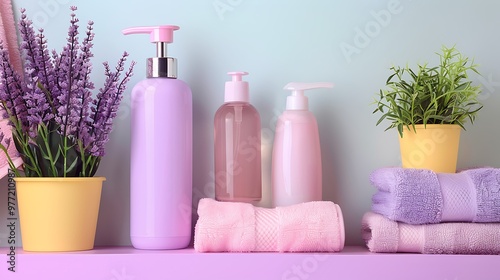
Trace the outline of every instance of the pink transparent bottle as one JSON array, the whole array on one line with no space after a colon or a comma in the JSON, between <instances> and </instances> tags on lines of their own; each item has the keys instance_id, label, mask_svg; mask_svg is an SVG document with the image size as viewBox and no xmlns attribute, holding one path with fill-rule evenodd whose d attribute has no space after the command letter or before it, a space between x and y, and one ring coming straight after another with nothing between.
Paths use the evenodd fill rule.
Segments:
<instances>
[{"instance_id":1,"label":"pink transparent bottle","mask_svg":"<svg viewBox=\"0 0 500 280\"><path fill-rule=\"evenodd\" d=\"M246 202L260 201L262 194L261 171L261 125L259 113L249 102L248 83L242 80L242 75L249 74L245 72L229 72L228 74L232 76L232 81L226 82L225 91L225 103L217 111L215 115L214 122L215 129L214 133L215 171L215 199L221 201Z\"/></svg>"},{"instance_id":2,"label":"pink transparent bottle","mask_svg":"<svg viewBox=\"0 0 500 280\"><path fill-rule=\"evenodd\" d=\"M150 33L150 40L157 45L157 57L149 58L147 62L147 78L139 82L132 90L131 103L131 154L130 233L132 245L138 249L178 249L187 247L191 239L192 225L191 221L192 201L192 94L188 85L177 77L176 58L166 57L166 44L173 42L173 31L180 28L176 26L157 26L153 27L136 27L123 30L124 34Z\"/></svg>"}]
</instances>

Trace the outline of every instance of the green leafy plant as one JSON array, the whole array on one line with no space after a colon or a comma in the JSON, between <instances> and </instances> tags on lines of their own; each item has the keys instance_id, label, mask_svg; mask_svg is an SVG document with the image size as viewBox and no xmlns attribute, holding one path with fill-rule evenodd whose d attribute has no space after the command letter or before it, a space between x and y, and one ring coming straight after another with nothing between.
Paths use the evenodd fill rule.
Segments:
<instances>
[{"instance_id":1,"label":"green leafy plant","mask_svg":"<svg viewBox=\"0 0 500 280\"><path fill-rule=\"evenodd\" d=\"M442 46L442 53L437 53L440 57L440 62L438 66L430 67L426 64L419 65L416 72L407 65L403 68L396 66L390 68L393 72L386 81L387 89L381 89L375 101L376 108L373 113L379 112L383 114L378 121L377 126L384 120L388 120L392 123L386 129L396 128L402 138L404 127L415 129L416 124L456 124L464 129L464 123L468 120L473 123L477 112L483 107L477 99L481 91L481 87L472 85L469 75L470 71L479 74L476 64L468 58L463 56L455 47L449 48Z\"/></svg>"}]
</instances>

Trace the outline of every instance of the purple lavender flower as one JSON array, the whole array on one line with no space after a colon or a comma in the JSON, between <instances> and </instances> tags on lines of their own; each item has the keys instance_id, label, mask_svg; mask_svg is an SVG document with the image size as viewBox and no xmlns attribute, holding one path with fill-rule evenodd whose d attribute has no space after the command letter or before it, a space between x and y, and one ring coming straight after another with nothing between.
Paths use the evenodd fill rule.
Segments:
<instances>
[{"instance_id":1,"label":"purple lavender flower","mask_svg":"<svg viewBox=\"0 0 500 280\"><path fill-rule=\"evenodd\" d=\"M93 83L90 79L90 74L92 70L92 66L90 59L93 55L92 51L94 34L93 31L93 22L89 20L87 27L86 35L81 46L81 51L79 55L79 60L82 61L82 66L80 70L81 86L79 89L78 98L79 96L82 106L79 115L79 120L77 128L77 138L81 139L85 146L94 140L91 134L90 117L90 106L92 102L92 94L91 90L95 88Z\"/></svg>"},{"instance_id":2,"label":"purple lavender flower","mask_svg":"<svg viewBox=\"0 0 500 280\"><path fill-rule=\"evenodd\" d=\"M18 74L14 71L9 59L9 55L7 51L3 46L3 42L0 42L0 99L2 102L1 106L5 114L4 118L9 118L9 124L14 127L18 128L23 132L27 132L29 128L26 103L23 98L23 94L27 88L23 84ZM12 121L16 119L16 124Z\"/></svg>"},{"instance_id":3,"label":"purple lavender flower","mask_svg":"<svg viewBox=\"0 0 500 280\"><path fill-rule=\"evenodd\" d=\"M59 85L62 91L61 92L57 99L60 104L55 120L64 136L76 136L78 125L80 118L79 114L82 110L83 104L78 101L78 89L82 86L80 76L83 60L77 55L80 48L78 40L78 26L77 24L79 21L74 12L77 8L72 5L71 10L72 10L69 30L68 31L67 43L60 57L61 58L58 71L56 71L60 81Z\"/></svg>"},{"instance_id":4,"label":"purple lavender flower","mask_svg":"<svg viewBox=\"0 0 500 280\"><path fill-rule=\"evenodd\" d=\"M97 156L105 156L104 146L109 140L109 135L111 131L113 119L116 118L119 107L127 82L130 80L135 62L132 62L130 68L125 73L124 77L120 82L120 73L124 71L124 65L129 54L125 52L115 68L116 72L111 71L108 63L104 63L106 79L104 87L100 89L98 94L94 102L95 107L92 110L94 114L93 119L93 132L94 142L90 150L91 154Z\"/></svg>"},{"instance_id":5,"label":"purple lavender flower","mask_svg":"<svg viewBox=\"0 0 500 280\"><path fill-rule=\"evenodd\" d=\"M27 18L26 11L25 9L21 9L21 18L19 22L19 30L21 37L22 41L20 46L22 51L24 51L26 55L25 58L26 59L24 65L25 69L35 69L31 73L36 76L39 71L39 60L40 62L39 53L40 53L34 29L32 23L32 21Z\"/></svg>"},{"instance_id":6,"label":"purple lavender flower","mask_svg":"<svg viewBox=\"0 0 500 280\"><path fill-rule=\"evenodd\" d=\"M49 89L53 89L55 83L54 78L54 68L50 60L49 52L47 46L47 41L43 33L43 29L40 29L38 34L36 34L32 25L32 21L28 19L24 9L22 9L19 27L22 40L21 49L24 50L26 59L25 65L26 93L24 97L27 106L29 133L30 137L36 137L37 129L38 125L55 117L51 103Z\"/></svg>"},{"instance_id":7,"label":"purple lavender flower","mask_svg":"<svg viewBox=\"0 0 500 280\"><path fill-rule=\"evenodd\" d=\"M21 48L25 60L24 67L24 78L14 73L7 54L0 41L0 106L5 109L5 116L11 120L10 124L16 129L12 134L24 162L24 171L27 176L93 176L99 164L100 158L105 155L104 145L109 141L109 135L127 84L130 79L135 63L131 63L130 67L126 72L124 67L128 54L124 53L115 68L111 69L108 63L104 63L106 81L94 99L91 92L95 87L90 78L92 67L91 61L94 35L93 30L93 22L89 21L82 42L79 41L78 20L75 13L77 7L71 7L71 15L66 44L60 53L55 51L49 52L43 28L35 32L32 22L26 15L26 11L22 8L19 26L22 41ZM64 159L71 158L69 163Z\"/></svg>"},{"instance_id":8,"label":"purple lavender flower","mask_svg":"<svg viewBox=\"0 0 500 280\"><path fill-rule=\"evenodd\" d=\"M39 86L38 77L32 78L27 77L27 91L24 96L24 99L26 104L28 116L27 118L29 125L29 136L34 139L37 135L38 125L45 123L51 120L55 116L51 111L50 105L47 101L47 95Z\"/></svg>"},{"instance_id":9,"label":"purple lavender flower","mask_svg":"<svg viewBox=\"0 0 500 280\"><path fill-rule=\"evenodd\" d=\"M5 133L2 131L0 131L0 145L7 151L9 149L11 142L11 138L9 138L5 137ZM14 156L17 156L17 153L14 153Z\"/></svg>"}]
</instances>

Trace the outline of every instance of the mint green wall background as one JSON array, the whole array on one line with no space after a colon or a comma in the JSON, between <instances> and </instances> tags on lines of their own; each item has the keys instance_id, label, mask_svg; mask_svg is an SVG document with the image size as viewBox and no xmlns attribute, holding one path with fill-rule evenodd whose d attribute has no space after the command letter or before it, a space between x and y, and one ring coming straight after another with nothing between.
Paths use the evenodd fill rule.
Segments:
<instances>
[{"instance_id":1,"label":"mint green wall background","mask_svg":"<svg viewBox=\"0 0 500 280\"><path fill-rule=\"evenodd\" d=\"M223 91L228 71L248 71L251 91L251 101L260 112L262 121L264 198L259 206L270 206L271 154L276 119L284 109L287 92L282 89L287 82L296 81L308 82L325 81L336 83L334 90L310 91L310 109L317 117L320 131L323 167L323 198L339 204L344 211L347 245L361 245L360 220L363 213L369 210L373 190L368 181L369 174L376 168L400 165L396 131L384 132L385 126L375 127L379 115L371 115L373 95L385 84L391 64L403 65L409 62L437 62L436 52L444 45L455 45L464 54L475 59L483 76L472 78L484 88L481 96L484 106L474 126L468 124L461 138L459 168L484 165L500 167L499 128L497 121L500 117L498 92L500 87L500 32L499 1L421 1L399 0L309 1L215 0L177 1L169 0L128 1L39 0L35 1L13 0L17 12L23 6L37 26L45 28L50 48L61 49L65 41L69 16L69 6L76 5L83 29L89 19L95 22L94 72L93 78L97 86L103 83L101 62L107 60L114 63L125 49L138 63L107 147L107 155L102 162L98 175L107 177L103 191L96 241L96 245L129 245L129 180L130 88L145 76L145 58L154 55L155 49L146 35L122 36L121 30L129 26L175 24L182 28L175 33L175 43L169 47L169 55L178 58L179 77L192 86L194 105L194 173L193 210L201 197L213 197L213 115L223 101ZM6 180L2 179L0 185L0 225L6 223ZM6 246L7 227L0 226L0 246Z\"/></svg>"}]
</instances>

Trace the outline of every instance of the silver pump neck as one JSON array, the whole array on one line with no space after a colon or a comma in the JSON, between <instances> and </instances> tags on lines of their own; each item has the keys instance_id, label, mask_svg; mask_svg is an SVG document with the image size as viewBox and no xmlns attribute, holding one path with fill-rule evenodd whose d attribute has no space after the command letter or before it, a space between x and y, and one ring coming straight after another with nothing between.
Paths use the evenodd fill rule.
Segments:
<instances>
[{"instance_id":1,"label":"silver pump neck","mask_svg":"<svg viewBox=\"0 0 500 280\"><path fill-rule=\"evenodd\" d=\"M167 43L163 42L157 42L157 57L149 58L147 60L147 78L163 77L170 78L177 78L177 60L171 57L167 57Z\"/></svg>"},{"instance_id":2,"label":"silver pump neck","mask_svg":"<svg viewBox=\"0 0 500 280\"><path fill-rule=\"evenodd\" d=\"M167 57L167 44L164 42L157 42L157 57Z\"/></svg>"}]
</instances>

